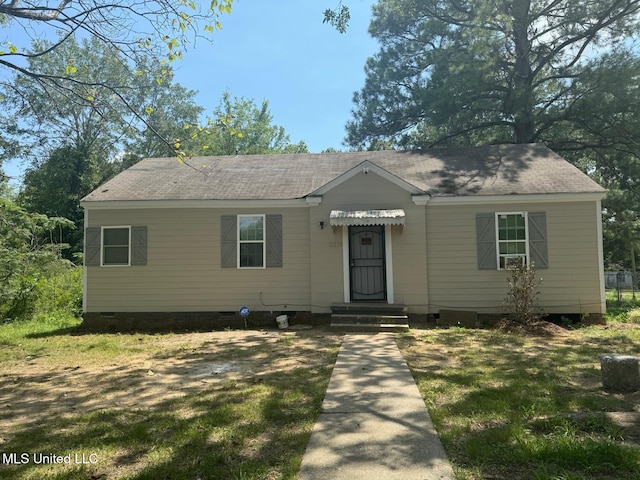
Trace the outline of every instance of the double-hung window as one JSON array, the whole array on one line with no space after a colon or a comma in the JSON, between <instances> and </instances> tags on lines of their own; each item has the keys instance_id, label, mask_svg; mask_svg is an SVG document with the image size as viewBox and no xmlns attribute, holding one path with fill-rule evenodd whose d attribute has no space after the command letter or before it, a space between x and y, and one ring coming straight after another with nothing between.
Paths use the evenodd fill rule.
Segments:
<instances>
[{"instance_id":1,"label":"double-hung window","mask_svg":"<svg viewBox=\"0 0 640 480\"><path fill-rule=\"evenodd\" d=\"M496 213L496 223L498 264L500 269L507 269L515 265L527 265L529 256L528 227L527 216L526 212L519 212L515 213Z\"/></svg>"},{"instance_id":2,"label":"double-hung window","mask_svg":"<svg viewBox=\"0 0 640 480\"><path fill-rule=\"evenodd\" d=\"M222 215L220 222L220 246L221 268L257 269L265 268L283 268L283 253L282 230L283 226L282 215L274 214L240 214L238 215Z\"/></svg>"},{"instance_id":3,"label":"double-hung window","mask_svg":"<svg viewBox=\"0 0 640 480\"><path fill-rule=\"evenodd\" d=\"M85 228L85 253L84 262L86 266L141 266L147 264L147 226L97 226Z\"/></svg>"},{"instance_id":4,"label":"double-hung window","mask_svg":"<svg viewBox=\"0 0 640 480\"><path fill-rule=\"evenodd\" d=\"M544 269L549 268L549 257L546 212L488 212L476 214L476 232L478 269L483 270L509 269L516 265L526 265Z\"/></svg>"},{"instance_id":5,"label":"double-hung window","mask_svg":"<svg viewBox=\"0 0 640 480\"><path fill-rule=\"evenodd\" d=\"M102 260L101 264L104 266L129 266L131 263L130 249L131 237L131 227L102 227Z\"/></svg>"},{"instance_id":6,"label":"double-hung window","mask_svg":"<svg viewBox=\"0 0 640 480\"><path fill-rule=\"evenodd\" d=\"M238 215L238 267L243 268L265 268L265 250L266 246L265 237L265 215Z\"/></svg>"}]
</instances>

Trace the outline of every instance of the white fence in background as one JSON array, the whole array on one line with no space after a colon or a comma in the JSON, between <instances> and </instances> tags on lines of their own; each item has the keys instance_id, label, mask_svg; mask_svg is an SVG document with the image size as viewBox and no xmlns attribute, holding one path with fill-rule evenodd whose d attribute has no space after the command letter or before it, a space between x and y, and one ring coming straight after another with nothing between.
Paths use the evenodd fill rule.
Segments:
<instances>
[{"instance_id":1,"label":"white fence in background","mask_svg":"<svg viewBox=\"0 0 640 480\"><path fill-rule=\"evenodd\" d=\"M635 276L635 283L634 281L634 274L630 271L607 271L605 274L605 287L608 289L617 289L632 290L634 282L637 290L640 290L640 272L636 272Z\"/></svg>"}]
</instances>

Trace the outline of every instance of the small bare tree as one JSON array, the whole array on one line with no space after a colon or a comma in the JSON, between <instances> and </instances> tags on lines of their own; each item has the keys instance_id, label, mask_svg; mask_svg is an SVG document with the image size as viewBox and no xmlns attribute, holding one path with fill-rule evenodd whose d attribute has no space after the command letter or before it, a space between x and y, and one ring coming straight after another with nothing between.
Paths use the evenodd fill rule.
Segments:
<instances>
[{"instance_id":1,"label":"small bare tree","mask_svg":"<svg viewBox=\"0 0 640 480\"><path fill-rule=\"evenodd\" d=\"M544 315L544 310L538 305L539 292L539 288L542 282L542 278L538 277L534 265L529 266L525 265L518 265L513 267L511 275L507 280L507 295L505 301L507 307L512 321L524 326L530 325L541 319Z\"/></svg>"}]
</instances>

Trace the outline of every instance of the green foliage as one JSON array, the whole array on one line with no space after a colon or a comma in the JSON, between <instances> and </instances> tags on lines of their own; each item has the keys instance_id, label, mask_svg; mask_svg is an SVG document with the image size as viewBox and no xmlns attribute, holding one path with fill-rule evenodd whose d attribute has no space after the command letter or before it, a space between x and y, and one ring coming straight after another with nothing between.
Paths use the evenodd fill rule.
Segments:
<instances>
[{"instance_id":1,"label":"green foliage","mask_svg":"<svg viewBox=\"0 0 640 480\"><path fill-rule=\"evenodd\" d=\"M345 33L348 27L349 22L350 18L350 11L348 7L343 5L340 0L339 6L334 9L326 9L324 12L324 16L323 23L328 23L336 29L339 33Z\"/></svg>"},{"instance_id":2,"label":"green foliage","mask_svg":"<svg viewBox=\"0 0 640 480\"><path fill-rule=\"evenodd\" d=\"M49 77L56 74L62 62L74 58L73 83L64 89L34 80L30 75L16 74L15 88L4 88L3 105L7 112L19 113L22 123L29 127L28 131L6 132L14 144L22 145L24 152L41 159L53 149L69 146L86 153L90 152L106 162L115 158L122 150L142 157L172 155L174 139L180 137L184 123L197 121L202 109L195 104L195 92L172 82L173 72L171 66L159 64L151 55L138 55L134 61L122 55L111 45L106 45L94 38L77 41L71 36L51 51L54 42L38 41L33 44L34 57L29 60L30 71ZM114 85L118 86L117 92L112 91Z\"/></svg>"},{"instance_id":3,"label":"green foliage","mask_svg":"<svg viewBox=\"0 0 640 480\"><path fill-rule=\"evenodd\" d=\"M23 188L18 197L19 204L30 212L43 214L47 216L64 217L72 222L51 231L52 241L69 244L70 248L64 251L65 257L71 260L75 254L81 252L83 247L83 212L79 204L80 199L117 172L118 163L108 162L91 150L85 151L72 147L63 147L53 151L49 157L39 164L34 165L25 172Z\"/></svg>"},{"instance_id":4,"label":"green foliage","mask_svg":"<svg viewBox=\"0 0 640 480\"><path fill-rule=\"evenodd\" d=\"M303 153L308 151L306 144L302 142L292 144L290 138L283 127L273 124L273 117L269 109L269 103L264 99L259 107L254 101L243 97L232 97L228 91L223 94L220 102L213 111L213 116L208 118L207 126L201 128L191 125L185 125L184 132L186 139L176 143L175 147L183 157L189 155L237 155L283 153Z\"/></svg>"},{"instance_id":5,"label":"green foliage","mask_svg":"<svg viewBox=\"0 0 640 480\"><path fill-rule=\"evenodd\" d=\"M621 301L618 301L618 292L614 290L608 290L606 294L607 312L605 316L607 322L620 322L624 323L629 321L628 316L629 312L640 308L640 301L637 294L634 296L633 291L621 292Z\"/></svg>"},{"instance_id":6,"label":"green foliage","mask_svg":"<svg viewBox=\"0 0 640 480\"><path fill-rule=\"evenodd\" d=\"M163 156L174 155L173 140L166 143L165 138L175 139L183 133L183 125L196 120L202 109L194 104L195 93L171 82L173 72L169 66L160 66L150 57L139 57L135 65L118 55L117 51L95 39L79 41L68 39L49 54L29 60L31 70L50 75L55 73L64 58L74 58L75 78L80 82L69 87L82 101L69 101L69 92L51 89L27 76L18 76L16 83L19 88L6 95L4 104L9 111L23 100L29 107L22 110L23 121L30 127L30 135L14 135L16 142L24 142L33 164L25 173L24 184L18 202L29 211L52 216L62 216L73 221L76 228L61 228L56 233L56 241L69 243L71 247L64 255L69 259L82 250L83 230L83 213L79 204L79 200L99 185L144 156ZM130 109L142 109L146 105L159 105L141 121ZM106 84L129 85L119 94L115 96ZM52 44L48 42L36 42L34 51L46 51Z\"/></svg>"},{"instance_id":7,"label":"green foliage","mask_svg":"<svg viewBox=\"0 0 640 480\"><path fill-rule=\"evenodd\" d=\"M0 198L0 321L13 321L29 318L35 311L41 285L60 265L66 263L59 257L64 245L49 242L49 234L57 228L72 225L68 220L61 218L52 218L39 214L30 214L5 197Z\"/></svg>"},{"instance_id":8,"label":"green foliage","mask_svg":"<svg viewBox=\"0 0 640 480\"><path fill-rule=\"evenodd\" d=\"M632 310L627 313L627 318L628 322L633 323L640 324L640 308L637 308Z\"/></svg>"},{"instance_id":9,"label":"green foliage","mask_svg":"<svg viewBox=\"0 0 640 480\"><path fill-rule=\"evenodd\" d=\"M182 125L197 118L198 106L180 100L195 93L177 87L169 94L153 92L147 79L160 86L168 84L171 78L170 63L181 58L191 40L210 38L209 34L222 28L220 17L231 13L233 0L213 0L209 2L197 2L193 0L142 0L133 6L128 4L106 4L98 0L89 0L80 3L63 1L55 8L36 0L25 7L20 1L2 5L0 21L38 35L16 36L0 45L1 69L16 77L2 82L5 113L1 120L0 157L35 155L30 149L35 149L40 157L47 155L50 149L69 144L99 153L105 160L122 150L122 137L155 137L155 141L129 152L146 156L158 156L158 143L162 155L173 154L166 149L173 144Z\"/></svg>"},{"instance_id":10,"label":"green foliage","mask_svg":"<svg viewBox=\"0 0 640 480\"><path fill-rule=\"evenodd\" d=\"M29 135L31 133L20 124L19 125L20 115L16 114L8 114L6 113L0 117L0 186L10 179L2 169L2 164L4 160L15 158L23 154L23 143L15 140L25 135Z\"/></svg>"},{"instance_id":11,"label":"green foliage","mask_svg":"<svg viewBox=\"0 0 640 480\"><path fill-rule=\"evenodd\" d=\"M41 38L52 38L54 33L61 35L61 41L53 45L46 55L54 53L68 39L76 35L117 49L118 55L132 59L149 54L165 63L181 59L185 48L193 37L210 38L209 34L222 28L220 17L231 13L233 0L213 0L209 2L197 2L193 0L142 0L136 3L134 9L130 4L106 3L96 0L88 0L81 3L63 1L54 9L45 1L35 0L26 7L19 2L3 5L0 24L10 21L27 31L35 30ZM42 82L56 84L63 89L75 83L73 76L77 71L76 58L70 57L59 63L58 72L48 77L32 71L21 62L24 58L33 58L34 54L21 42L22 38L12 38L12 42L4 42L2 68L16 71L21 70ZM114 84L114 91L123 86ZM24 39L33 38L29 34Z\"/></svg>"},{"instance_id":12,"label":"green foliage","mask_svg":"<svg viewBox=\"0 0 640 480\"><path fill-rule=\"evenodd\" d=\"M38 295L35 304L35 316L38 318L49 318L53 317L64 318L78 318L82 313L82 301L83 297L82 282L83 271L82 267L73 266L68 263L62 262L56 262L47 271L47 277L42 280L38 287Z\"/></svg>"},{"instance_id":13,"label":"green foliage","mask_svg":"<svg viewBox=\"0 0 640 480\"><path fill-rule=\"evenodd\" d=\"M147 85L148 92L147 101L156 106L150 113L145 114L145 123L136 129L130 129L128 137L125 141L126 150L132 155L142 158L167 157L176 156L175 141L184 135L184 125L196 124L203 108L195 104L195 96L197 92L193 90L189 90L178 84L166 82L159 85L155 84ZM145 87L141 86L139 91L144 91Z\"/></svg>"},{"instance_id":14,"label":"green foliage","mask_svg":"<svg viewBox=\"0 0 640 480\"><path fill-rule=\"evenodd\" d=\"M69 59L74 59L74 82L64 89L60 89L57 84L51 85L45 82L36 82L31 76L19 73L14 77L15 88L5 88L3 94L3 105L8 112L20 111L21 121L29 127L30 135L14 135L15 142L25 145L27 154L41 156L62 145L71 145L83 151L91 150L106 158L113 155L130 115L124 103L134 104L135 93L126 91L120 96L114 95L108 84L126 85L133 75L126 59L119 56L113 48L93 38L77 41L72 37L60 43L42 40L34 41L32 47L33 57L29 59L29 70L43 76L54 76ZM58 46L51 51L54 44Z\"/></svg>"},{"instance_id":15,"label":"green foliage","mask_svg":"<svg viewBox=\"0 0 640 480\"><path fill-rule=\"evenodd\" d=\"M602 201L603 211L603 240L606 264L617 264L617 268L624 268L635 272L640 254L640 159L634 158L627 161L618 161L599 166L598 179L608 190L606 198Z\"/></svg>"},{"instance_id":16,"label":"green foliage","mask_svg":"<svg viewBox=\"0 0 640 480\"><path fill-rule=\"evenodd\" d=\"M0 197L8 197L9 195L10 189L9 184L8 182L9 178L4 172L2 169L2 158L0 155Z\"/></svg>"},{"instance_id":17,"label":"green foliage","mask_svg":"<svg viewBox=\"0 0 640 480\"><path fill-rule=\"evenodd\" d=\"M529 325L539 320L544 313L538 303L539 288L543 280L538 277L535 266L517 265L512 268L510 277L507 280L507 294L505 303L509 311L511 320L523 325Z\"/></svg>"}]
</instances>

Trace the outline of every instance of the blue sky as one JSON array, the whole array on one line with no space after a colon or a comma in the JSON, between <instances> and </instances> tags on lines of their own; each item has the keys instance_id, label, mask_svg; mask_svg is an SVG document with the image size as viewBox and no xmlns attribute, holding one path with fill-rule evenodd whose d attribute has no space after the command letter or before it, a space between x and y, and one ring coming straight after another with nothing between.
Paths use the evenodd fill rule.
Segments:
<instances>
[{"instance_id":1,"label":"blue sky","mask_svg":"<svg viewBox=\"0 0 640 480\"><path fill-rule=\"evenodd\" d=\"M175 81L185 86L200 91L196 101L210 112L217 104L226 88L234 95L255 99L258 103L264 99L268 99L275 123L284 127L294 142L304 140L313 153L329 147L340 148L345 135L344 126L350 115L353 93L364 85L364 66L367 58L377 52L377 43L367 34L373 0L345 0L351 11L351 21L347 33L341 34L322 21L324 9L337 6L337 0L235 0L232 15L222 17L223 29L215 33L213 43L199 42L175 67L176 72Z\"/></svg>"},{"instance_id":2,"label":"blue sky","mask_svg":"<svg viewBox=\"0 0 640 480\"><path fill-rule=\"evenodd\" d=\"M305 141L311 152L319 152L329 147L344 148L345 125L351 115L353 93L364 85L364 67L366 60L378 50L378 44L367 34L373 0L344 0L351 10L351 19L348 31L343 35L328 25L322 23L324 9L338 6L338 0L234 0L232 14L221 17L223 29L214 33L213 43L200 39L184 54L184 59L172 65L175 72L174 81L199 92L195 101L211 113L227 89L234 96L250 98L259 103L264 99L268 99L274 123L284 127L293 142ZM10 176L19 175L20 167L13 163L3 165Z\"/></svg>"}]
</instances>

